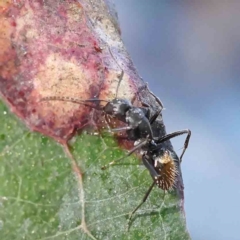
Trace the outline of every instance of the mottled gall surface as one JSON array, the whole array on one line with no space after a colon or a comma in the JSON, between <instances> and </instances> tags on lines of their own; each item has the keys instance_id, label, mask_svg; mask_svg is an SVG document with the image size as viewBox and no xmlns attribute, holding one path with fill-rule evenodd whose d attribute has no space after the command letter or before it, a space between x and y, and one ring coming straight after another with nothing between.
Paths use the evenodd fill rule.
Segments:
<instances>
[{"instance_id":1,"label":"mottled gall surface","mask_svg":"<svg viewBox=\"0 0 240 240\"><path fill-rule=\"evenodd\" d=\"M118 30L112 22L111 17L107 18L100 14L86 12L87 7L82 5L77 1L1 1L0 6L0 89L2 98L10 105L12 111L16 114L32 129L52 137L62 143L66 143L76 130L82 128L88 124L96 124L96 120L101 113L93 109L76 104L56 101L42 102L38 101L43 97L50 96L68 96L80 99L96 98L110 100L115 96L115 91L118 81L118 76L122 68L125 72L118 96L131 99L136 91L139 79L125 50L121 41Z\"/></svg>"}]
</instances>

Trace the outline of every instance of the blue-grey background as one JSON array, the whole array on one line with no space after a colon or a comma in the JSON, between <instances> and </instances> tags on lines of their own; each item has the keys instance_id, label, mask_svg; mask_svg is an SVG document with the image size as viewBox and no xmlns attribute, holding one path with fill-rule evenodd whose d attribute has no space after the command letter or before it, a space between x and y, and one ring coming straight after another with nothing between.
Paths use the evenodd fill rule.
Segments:
<instances>
[{"instance_id":1,"label":"blue-grey background","mask_svg":"<svg viewBox=\"0 0 240 240\"><path fill-rule=\"evenodd\" d=\"M240 240L240 153L240 49L240 1L224 0L207 1L127 0L114 0L118 14L124 42L140 74L149 85L151 90L162 100L166 109L163 113L164 120L168 132L188 128L192 130L192 138L183 160L182 167L185 186L185 206L187 221L187 225L193 240ZM180 137L172 141L176 150L180 154L184 139Z\"/></svg>"}]
</instances>

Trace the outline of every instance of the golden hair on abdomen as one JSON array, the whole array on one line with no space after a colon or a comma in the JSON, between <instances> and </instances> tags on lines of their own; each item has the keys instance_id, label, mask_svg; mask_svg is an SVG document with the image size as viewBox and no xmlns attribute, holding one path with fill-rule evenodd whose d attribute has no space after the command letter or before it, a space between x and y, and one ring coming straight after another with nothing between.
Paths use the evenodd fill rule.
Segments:
<instances>
[{"instance_id":1,"label":"golden hair on abdomen","mask_svg":"<svg viewBox=\"0 0 240 240\"><path fill-rule=\"evenodd\" d=\"M177 167L173 159L169 153L168 151L165 151L163 155L157 159L154 160L157 161L160 163L160 167L158 168L160 176L157 178L156 183L158 186L160 188L164 190L169 190L173 188L176 182L177 176L178 174Z\"/></svg>"}]
</instances>

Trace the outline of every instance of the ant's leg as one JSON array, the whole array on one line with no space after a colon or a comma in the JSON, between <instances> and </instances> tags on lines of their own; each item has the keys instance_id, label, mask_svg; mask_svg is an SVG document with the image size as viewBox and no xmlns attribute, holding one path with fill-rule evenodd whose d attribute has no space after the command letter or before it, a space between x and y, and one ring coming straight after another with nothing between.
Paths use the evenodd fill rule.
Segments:
<instances>
[{"instance_id":1,"label":"ant's leg","mask_svg":"<svg viewBox=\"0 0 240 240\"><path fill-rule=\"evenodd\" d=\"M128 231L129 231L130 225L130 224L132 217L137 210L142 206L147 199L153 188L155 184L155 180L151 185L147 192L145 193L144 197L140 203L130 214L128 219L127 230Z\"/></svg>"},{"instance_id":2,"label":"ant's leg","mask_svg":"<svg viewBox=\"0 0 240 240\"><path fill-rule=\"evenodd\" d=\"M123 126L125 127L115 128L110 128L104 132L114 132L114 133L123 131L132 130L132 127L128 126ZM105 114L105 119L109 126L110 126L110 122L108 118L108 116L109 115Z\"/></svg>"},{"instance_id":3,"label":"ant's leg","mask_svg":"<svg viewBox=\"0 0 240 240\"><path fill-rule=\"evenodd\" d=\"M188 146L190 139L191 135L191 131L189 130L187 131L189 131L185 140L184 145L183 151L180 157L180 164L182 162L182 158Z\"/></svg>"},{"instance_id":4,"label":"ant's leg","mask_svg":"<svg viewBox=\"0 0 240 240\"><path fill-rule=\"evenodd\" d=\"M149 92L155 99L158 104L159 104L160 108L160 109L156 111L152 117L150 117L150 105L145 102L141 100L140 101L143 107L148 109L145 115L146 115L146 116L149 120L151 124L154 122L161 112L163 108L164 108L162 103L158 97L152 93L148 87L148 85L146 84L142 86L141 86L136 93L131 101L132 105L134 101L135 101L136 97L139 93L140 92L141 92L145 87Z\"/></svg>"},{"instance_id":5,"label":"ant's leg","mask_svg":"<svg viewBox=\"0 0 240 240\"><path fill-rule=\"evenodd\" d=\"M144 108L150 108L150 105L140 99L139 100ZM137 95L140 91L139 89L138 91L135 95L131 101L132 105L135 100Z\"/></svg>"},{"instance_id":6,"label":"ant's leg","mask_svg":"<svg viewBox=\"0 0 240 240\"><path fill-rule=\"evenodd\" d=\"M110 132L110 123L109 116L106 114L104 114L105 120L108 125L108 128Z\"/></svg>"},{"instance_id":7,"label":"ant's leg","mask_svg":"<svg viewBox=\"0 0 240 240\"><path fill-rule=\"evenodd\" d=\"M155 112L153 116L149 119L150 124L154 124L153 123L157 118L161 112L161 110L159 110Z\"/></svg>"},{"instance_id":8,"label":"ant's leg","mask_svg":"<svg viewBox=\"0 0 240 240\"><path fill-rule=\"evenodd\" d=\"M139 100L141 103L143 107L140 107L144 113L147 118L150 119L150 105L143 101L139 99ZM136 93L135 94L131 101L132 106L134 102L136 98L136 97L140 91L144 88L146 88L146 85L145 85L141 87L140 87ZM161 112L160 110L159 113Z\"/></svg>"},{"instance_id":9,"label":"ant's leg","mask_svg":"<svg viewBox=\"0 0 240 240\"><path fill-rule=\"evenodd\" d=\"M155 181L157 181L158 180L160 176L156 171L156 170L153 165L149 162L145 155L143 155L142 160L145 167L149 170L150 174L154 180Z\"/></svg>"},{"instance_id":10,"label":"ant's leg","mask_svg":"<svg viewBox=\"0 0 240 240\"><path fill-rule=\"evenodd\" d=\"M109 163L109 164L102 167L102 170L104 170L108 167L116 163L117 162L122 160L129 156L137 150L145 145L147 145L145 144L149 141L147 140L149 139L145 140L141 142L138 144L127 153L129 154L126 154L126 156L120 158Z\"/></svg>"},{"instance_id":11,"label":"ant's leg","mask_svg":"<svg viewBox=\"0 0 240 240\"><path fill-rule=\"evenodd\" d=\"M159 104L160 108L160 109L155 112L153 116L149 119L150 124L154 124L153 123L157 118L161 112L163 108L164 108L162 103L160 99L149 90L151 89L149 89L147 84L146 83L146 87L151 95L155 98L156 102Z\"/></svg>"},{"instance_id":12,"label":"ant's leg","mask_svg":"<svg viewBox=\"0 0 240 240\"><path fill-rule=\"evenodd\" d=\"M152 190L152 189L156 183L156 182L160 175L158 174L154 168L154 167L148 160L144 155L142 159L144 166L145 164L145 166L149 171L154 180L152 184L148 190L145 194L144 197L138 206L133 210L129 216L128 223L128 231L130 226L131 225L129 225L132 218L132 217L136 211L140 208L147 199L149 195Z\"/></svg>"},{"instance_id":13,"label":"ant's leg","mask_svg":"<svg viewBox=\"0 0 240 240\"><path fill-rule=\"evenodd\" d=\"M164 107L160 99L154 94L152 93L154 92L151 92L147 84L146 83L146 87L150 94L155 98L156 101L160 106L162 110Z\"/></svg>"},{"instance_id":14,"label":"ant's leg","mask_svg":"<svg viewBox=\"0 0 240 240\"><path fill-rule=\"evenodd\" d=\"M172 138L179 136L183 134L187 134L187 136L185 140L184 145L183 151L180 157L180 163L182 162L182 158L188 146L191 135L191 131L189 129L185 129L187 130L178 131L168 134L163 137L158 139L154 139L157 144L163 142L164 142Z\"/></svg>"},{"instance_id":15,"label":"ant's leg","mask_svg":"<svg viewBox=\"0 0 240 240\"><path fill-rule=\"evenodd\" d=\"M125 127L116 128L108 130L111 132L117 132L126 130L130 130L133 128L129 126L125 126Z\"/></svg>"}]
</instances>

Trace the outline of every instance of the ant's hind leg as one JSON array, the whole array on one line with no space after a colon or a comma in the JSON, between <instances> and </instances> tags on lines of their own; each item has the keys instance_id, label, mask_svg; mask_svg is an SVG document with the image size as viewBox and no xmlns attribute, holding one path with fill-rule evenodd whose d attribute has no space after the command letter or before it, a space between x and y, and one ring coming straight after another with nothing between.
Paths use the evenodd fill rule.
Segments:
<instances>
[{"instance_id":1,"label":"ant's hind leg","mask_svg":"<svg viewBox=\"0 0 240 240\"><path fill-rule=\"evenodd\" d=\"M155 184L155 181L153 181L153 182L146 193L145 193L144 197L140 203L130 214L128 219L127 230L128 231L129 231L131 220L134 214L145 202L149 196Z\"/></svg>"},{"instance_id":2,"label":"ant's hind leg","mask_svg":"<svg viewBox=\"0 0 240 240\"><path fill-rule=\"evenodd\" d=\"M182 161L182 159L185 152L188 146L190 139L191 135L191 131L189 129L187 135L187 136L184 143L183 151L180 157L180 164Z\"/></svg>"},{"instance_id":3,"label":"ant's hind leg","mask_svg":"<svg viewBox=\"0 0 240 240\"><path fill-rule=\"evenodd\" d=\"M180 163L182 162L182 158L188 146L190 140L191 134L191 130L187 129L185 130L177 131L166 135L158 139L154 139L157 144L164 142L171 139L172 138L179 136L183 134L187 134L187 136L185 140L183 149L182 153L180 157Z\"/></svg>"}]
</instances>

